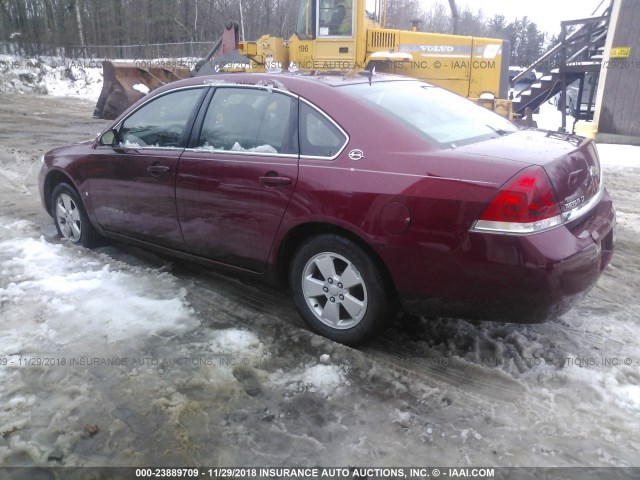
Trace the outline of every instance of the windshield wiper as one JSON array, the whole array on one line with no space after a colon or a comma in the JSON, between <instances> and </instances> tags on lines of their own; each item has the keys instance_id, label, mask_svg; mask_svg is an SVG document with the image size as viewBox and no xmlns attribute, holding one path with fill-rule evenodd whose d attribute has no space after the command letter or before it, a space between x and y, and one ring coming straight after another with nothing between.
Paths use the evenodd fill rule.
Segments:
<instances>
[{"instance_id":1,"label":"windshield wiper","mask_svg":"<svg viewBox=\"0 0 640 480\"><path fill-rule=\"evenodd\" d=\"M512 131L496 128L491 125L487 124L486 125L484 125L496 133L501 136L505 136L510 134L514 132L515 131Z\"/></svg>"}]
</instances>

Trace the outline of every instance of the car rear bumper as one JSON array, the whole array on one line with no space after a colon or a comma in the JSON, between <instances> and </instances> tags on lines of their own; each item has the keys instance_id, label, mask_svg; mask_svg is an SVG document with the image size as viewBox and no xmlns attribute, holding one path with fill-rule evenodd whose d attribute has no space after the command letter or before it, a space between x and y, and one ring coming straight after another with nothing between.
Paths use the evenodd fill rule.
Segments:
<instances>
[{"instance_id":1,"label":"car rear bumper","mask_svg":"<svg viewBox=\"0 0 640 480\"><path fill-rule=\"evenodd\" d=\"M606 190L600 201L589 214L573 223L536 234L520 236L470 232L464 246L455 253L458 278L457 285L443 295L430 296L428 291L399 291L401 303L406 311L433 316L447 316L519 323L537 323L556 318L568 310L594 286L603 270L611 262L615 241L615 208Z\"/></svg>"}]
</instances>

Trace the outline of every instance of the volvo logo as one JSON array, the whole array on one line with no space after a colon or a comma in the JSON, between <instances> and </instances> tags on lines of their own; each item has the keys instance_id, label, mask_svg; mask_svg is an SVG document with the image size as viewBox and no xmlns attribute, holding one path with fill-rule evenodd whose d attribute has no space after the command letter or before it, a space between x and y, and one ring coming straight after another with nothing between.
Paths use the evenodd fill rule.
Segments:
<instances>
[{"instance_id":1,"label":"volvo logo","mask_svg":"<svg viewBox=\"0 0 640 480\"><path fill-rule=\"evenodd\" d=\"M419 49L424 52L437 53L452 53L456 50L454 46L440 45L418 45Z\"/></svg>"},{"instance_id":2,"label":"volvo logo","mask_svg":"<svg viewBox=\"0 0 640 480\"><path fill-rule=\"evenodd\" d=\"M354 161L360 160L365 157L364 156L364 152L362 150L358 149L354 149L350 151L348 155L351 160L356 160Z\"/></svg>"}]
</instances>

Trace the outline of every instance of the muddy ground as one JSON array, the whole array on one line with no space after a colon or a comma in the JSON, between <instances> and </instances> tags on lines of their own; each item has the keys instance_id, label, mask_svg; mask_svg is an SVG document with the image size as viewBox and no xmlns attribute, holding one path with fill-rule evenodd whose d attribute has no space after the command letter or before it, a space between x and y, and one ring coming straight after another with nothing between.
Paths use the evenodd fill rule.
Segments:
<instances>
[{"instance_id":1,"label":"muddy ground","mask_svg":"<svg viewBox=\"0 0 640 480\"><path fill-rule=\"evenodd\" d=\"M31 95L0 95L0 363L0 464L4 466L58 465L77 466L417 465L470 466L640 466L640 237L640 157L635 167L605 164L605 181L620 211L616 255L596 286L578 308L549 323L535 326L420 319L392 325L376 340L361 349L343 347L308 331L286 294L114 242L91 251L60 243L39 199L36 176L40 166L39 157L48 149L93 137L107 122L91 119L93 105L82 100Z\"/></svg>"}]
</instances>

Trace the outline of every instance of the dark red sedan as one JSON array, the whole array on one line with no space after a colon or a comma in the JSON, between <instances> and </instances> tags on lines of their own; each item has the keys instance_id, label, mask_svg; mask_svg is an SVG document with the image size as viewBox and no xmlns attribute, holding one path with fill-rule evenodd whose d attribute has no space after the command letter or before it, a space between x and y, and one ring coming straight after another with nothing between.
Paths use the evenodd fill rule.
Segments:
<instances>
[{"instance_id":1,"label":"dark red sedan","mask_svg":"<svg viewBox=\"0 0 640 480\"><path fill-rule=\"evenodd\" d=\"M595 145L589 140L571 135L517 127L506 120L452 93L417 80L381 75L349 77L325 74L229 74L178 81L154 91L129 109L95 140L54 150L45 155L39 182L42 200L63 238L89 247L100 236L123 240L211 265L224 266L288 286L302 315L316 332L343 343L354 344L371 336L399 307L408 312L516 322L538 322L558 317L593 286L613 254L615 211L605 187Z\"/></svg>"}]
</instances>

